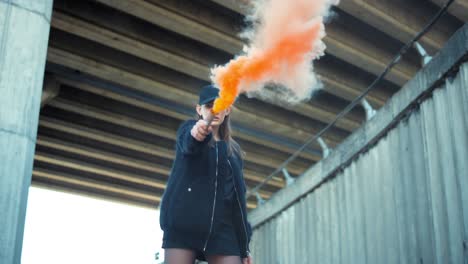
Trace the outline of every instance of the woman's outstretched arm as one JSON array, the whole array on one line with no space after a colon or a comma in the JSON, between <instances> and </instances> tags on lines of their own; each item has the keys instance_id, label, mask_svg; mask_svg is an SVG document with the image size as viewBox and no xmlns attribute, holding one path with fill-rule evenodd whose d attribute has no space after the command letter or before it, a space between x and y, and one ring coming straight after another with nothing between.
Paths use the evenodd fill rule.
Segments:
<instances>
[{"instance_id":1,"label":"woman's outstretched arm","mask_svg":"<svg viewBox=\"0 0 468 264\"><path fill-rule=\"evenodd\" d=\"M177 133L177 148L184 154L196 154L202 147L210 141L212 136L211 132L211 128L207 128L205 121L201 120L197 121L193 120L190 120L183 123L180 127Z\"/></svg>"}]
</instances>

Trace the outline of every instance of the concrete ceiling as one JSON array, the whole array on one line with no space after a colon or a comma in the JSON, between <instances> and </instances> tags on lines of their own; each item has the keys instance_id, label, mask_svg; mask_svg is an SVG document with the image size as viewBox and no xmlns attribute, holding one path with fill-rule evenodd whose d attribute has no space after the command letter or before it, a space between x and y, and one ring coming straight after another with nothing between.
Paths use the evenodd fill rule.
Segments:
<instances>
[{"instance_id":1,"label":"concrete ceiling","mask_svg":"<svg viewBox=\"0 0 468 264\"><path fill-rule=\"evenodd\" d=\"M174 153L175 132L182 121L194 116L194 109L199 88L209 82L209 68L216 64L224 64L241 50L243 43L238 34L244 24L243 19L247 7L240 4L247 1L223 0L195 0L191 1L171 0L99 0L91 1L55 0L50 37L33 177L33 184L146 206L155 207L159 204L169 174ZM315 66L325 87L309 101L296 106L277 105L242 96L236 104L233 116L234 134L246 153L245 178L249 188L259 183L274 170L309 137L324 127L352 100L361 93L384 68L401 46L418 32L438 10L443 1L422 1L342 0L331 23L327 25L327 54ZM369 104L378 109L420 69L420 58L413 49L367 97ZM432 54L436 53L453 33L467 21L468 8L467 0L457 1L446 16L421 40L421 44ZM322 137L332 149L365 121L364 109L357 107ZM298 176L322 157L319 144L313 144L287 167L292 176ZM285 186L283 177L277 176L259 192L264 199ZM248 200L248 208L256 207L255 197Z\"/></svg>"}]
</instances>

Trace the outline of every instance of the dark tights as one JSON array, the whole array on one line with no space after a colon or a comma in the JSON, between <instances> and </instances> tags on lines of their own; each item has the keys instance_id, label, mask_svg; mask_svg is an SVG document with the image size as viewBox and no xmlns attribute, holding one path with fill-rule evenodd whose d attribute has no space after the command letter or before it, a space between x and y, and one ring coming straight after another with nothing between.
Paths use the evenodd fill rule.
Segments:
<instances>
[{"instance_id":1,"label":"dark tights","mask_svg":"<svg viewBox=\"0 0 468 264\"><path fill-rule=\"evenodd\" d=\"M196 254L193 250L183 249L172 248L168 249L165 249L165 264L193 264L196 258ZM241 260L239 256L233 256L215 255L211 255L207 256L208 264L242 264Z\"/></svg>"}]
</instances>

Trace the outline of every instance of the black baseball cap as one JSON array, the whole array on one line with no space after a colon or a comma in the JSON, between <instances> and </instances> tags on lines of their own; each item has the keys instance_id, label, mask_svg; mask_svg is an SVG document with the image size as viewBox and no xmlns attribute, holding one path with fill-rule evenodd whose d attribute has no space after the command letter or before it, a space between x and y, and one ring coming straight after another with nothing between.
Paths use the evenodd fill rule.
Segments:
<instances>
[{"instance_id":1,"label":"black baseball cap","mask_svg":"<svg viewBox=\"0 0 468 264\"><path fill-rule=\"evenodd\" d=\"M219 97L219 89L212 85L208 85L203 87L202 88L199 95L199 105L203 105L209 103L213 101L217 98Z\"/></svg>"}]
</instances>

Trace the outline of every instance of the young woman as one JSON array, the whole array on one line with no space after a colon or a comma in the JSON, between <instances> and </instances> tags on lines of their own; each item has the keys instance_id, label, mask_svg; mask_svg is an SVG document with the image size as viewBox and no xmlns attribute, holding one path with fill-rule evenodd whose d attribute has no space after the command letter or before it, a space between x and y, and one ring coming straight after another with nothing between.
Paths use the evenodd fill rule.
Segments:
<instances>
[{"instance_id":1,"label":"young woman","mask_svg":"<svg viewBox=\"0 0 468 264\"><path fill-rule=\"evenodd\" d=\"M246 201L245 196L246 188L243 177L243 167L242 152L238 144L232 139L229 115L232 109L224 110L215 116L210 126L204 121L213 117L211 110L214 101L218 96L218 89L212 86L204 86L201 91L199 97L199 103L196 107L198 115L198 120L190 120L183 123L177 132L176 147L176 156L161 204L160 219L160 225L164 232L163 245L165 252L165 261L169 264L193 264L195 259L206 260L211 264L231 264L252 263L249 254L249 245L251 234L251 227L247 220Z\"/></svg>"}]
</instances>

